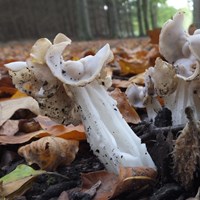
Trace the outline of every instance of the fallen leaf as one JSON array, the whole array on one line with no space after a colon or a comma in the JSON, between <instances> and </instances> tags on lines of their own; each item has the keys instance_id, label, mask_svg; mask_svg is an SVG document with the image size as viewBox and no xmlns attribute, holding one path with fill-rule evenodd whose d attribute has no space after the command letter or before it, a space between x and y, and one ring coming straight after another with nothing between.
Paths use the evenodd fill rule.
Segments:
<instances>
[{"instance_id":1,"label":"fallen leaf","mask_svg":"<svg viewBox=\"0 0 200 200\"><path fill-rule=\"evenodd\" d=\"M7 98L9 98L14 94L16 93L17 89L12 87L2 86L0 86L0 95L1 101Z\"/></svg>"},{"instance_id":2,"label":"fallen leaf","mask_svg":"<svg viewBox=\"0 0 200 200\"><path fill-rule=\"evenodd\" d=\"M46 173L45 171L41 170L35 170L28 166L23 164L18 166L17 167L15 170L1 178L0 179L0 197L8 199L12 199L16 197L21 195L30 188L31 184L35 177L36 177L41 174Z\"/></svg>"},{"instance_id":3,"label":"fallen leaf","mask_svg":"<svg viewBox=\"0 0 200 200\"><path fill-rule=\"evenodd\" d=\"M145 58L140 58L126 59L120 58L118 62L121 68L121 75L134 74L138 74L144 72L149 66L149 60Z\"/></svg>"},{"instance_id":4,"label":"fallen leaf","mask_svg":"<svg viewBox=\"0 0 200 200\"><path fill-rule=\"evenodd\" d=\"M49 171L55 170L59 165L65 165L63 164L69 165L74 159L78 150L79 142L75 140L66 140L61 138L48 136L50 137L45 137L31 143L24 146L20 147L18 151L19 155L24 157L29 165L33 164L34 163L38 164L40 168Z\"/></svg>"},{"instance_id":5,"label":"fallen leaf","mask_svg":"<svg viewBox=\"0 0 200 200\"><path fill-rule=\"evenodd\" d=\"M37 101L35 100L31 97L23 97L25 98L15 99L3 101L0 102L0 126L10 118L17 110L22 109L27 109L36 114L39 114L39 107Z\"/></svg>"},{"instance_id":6,"label":"fallen leaf","mask_svg":"<svg viewBox=\"0 0 200 200\"><path fill-rule=\"evenodd\" d=\"M144 85L144 78L145 72L141 73L140 73L136 75L131 77L129 80L130 83L131 81L132 85L134 83L138 85Z\"/></svg>"},{"instance_id":7,"label":"fallen leaf","mask_svg":"<svg viewBox=\"0 0 200 200\"><path fill-rule=\"evenodd\" d=\"M154 66L155 65L155 61L157 57L162 57L160 53L159 52L159 46L155 44L153 45L154 44L150 44L150 48L149 46L150 49L147 55L146 54L146 59L149 59L149 64L150 66Z\"/></svg>"},{"instance_id":8,"label":"fallen leaf","mask_svg":"<svg viewBox=\"0 0 200 200\"><path fill-rule=\"evenodd\" d=\"M26 94L21 92L18 90L12 95L11 99L22 98L23 97L27 97L27 95Z\"/></svg>"},{"instance_id":9,"label":"fallen leaf","mask_svg":"<svg viewBox=\"0 0 200 200\"><path fill-rule=\"evenodd\" d=\"M158 44L159 42L159 37L161 29L162 28L156 28L152 30L148 30L147 33L150 38L150 43L154 44Z\"/></svg>"},{"instance_id":10,"label":"fallen leaf","mask_svg":"<svg viewBox=\"0 0 200 200\"><path fill-rule=\"evenodd\" d=\"M0 135L3 135L12 136L16 133L18 132L19 128L19 120L7 120L0 128Z\"/></svg>"},{"instance_id":11,"label":"fallen leaf","mask_svg":"<svg viewBox=\"0 0 200 200\"><path fill-rule=\"evenodd\" d=\"M117 101L117 106L122 115L128 124L129 123L137 124L142 121L140 119L140 118L138 114L134 108L130 105L125 94L118 88L115 89L115 90L111 92L111 96Z\"/></svg>"},{"instance_id":12,"label":"fallen leaf","mask_svg":"<svg viewBox=\"0 0 200 200\"><path fill-rule=\"evenodd\" d=\"M98 181L101 181L101 184L94 198L94 200L102 200L109 199L113 198L126 191L132 190L131 191L140 189L144 187L145 186L153 184L157 175L156 171L150 168L144 167L136 167L134 168L120 168L120 171L119 176L115 174L107 172L108 171L101 171L93 172L81 175L82 181L82 191L88 190L90 188Z\"/></svg>"},{"instance_id":13,"label":"fallen leaf","mask_svg":"<svg viewBox=\"0 0 200 200\"><path fill-rule=\"evenodd\" d=\"M34 120L36 119L32 119L26 120L28 119L21 119L23 120L18 120L20 121L19 126L19 132L28 133L29 133L41 130L41 128L40 124L36 121Z\"/></svg>"},{"instance_id":14,"label":"fallen leaf","mask_svg":"<svg viewBox=\"0 0 200 200\"><path fill-rule=\"evenodd\" d=\"M40 138L48 136L53 136L62 138L66 139L85 140L86 138L86 137L83 125L74 126L72 125L64 126L66 125L56 125L51 127L50 127L46 130L41 130L34 132L22 135L14 136L6 136L0 135L0 143L1 145L10 144L21 144L26 142L30 140L35 137Z\"/></svg>"},{"instance_id":15,"label":"fallen leaf","mask_svg":"<svg viewBox=\"0 0 200 200\"><path fill-rule=\"evenodd\" d=\"M115 88L128 88L128 86L132 83L128 80L123 80L117 79L113 79L112 82L112 86Z\"/></svg>"},{"instance_id":16,"label":"fallen leaf","mask_svg":"<svg viewBox=\"0 0 200 200\"><path fill-rule=\"evenodd\" d=\"M77 188L77 187L67 191L67 197L70 199L85 199L92 200L94 196L95 196L97 191L101 184L101 181L97 181L94 185L91 186L91 188L89 188L83 191L83 190L80 189L82 188ZM66 200L68 199L64 199L62 200Z\"/></svg>"}]
</instances>

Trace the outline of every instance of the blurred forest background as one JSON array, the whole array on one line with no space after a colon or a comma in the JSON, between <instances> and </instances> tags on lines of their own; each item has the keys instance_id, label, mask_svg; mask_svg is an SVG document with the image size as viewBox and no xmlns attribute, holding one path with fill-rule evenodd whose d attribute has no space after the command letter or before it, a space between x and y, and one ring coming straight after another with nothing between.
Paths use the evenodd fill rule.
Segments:
<instances>
[{"instance_id":1,"label":"blurred forest background","mask_svg":"<svg viewBox=\"0 0 200 200\"><path fill-rule=\"evenodd\" d=\"M32 39L42 37L52 38L59 32L65 33L66 35L74 40L85 40L111 38L126 38L140 36L145 36L149 30L161 27L164 22L175 14L176 8L168 5L166 0L33 0L0 0L0 42L23 39ZM188 7L185 7L184 10L191 20L187 24L195 23L195 27L199 27L200 17L200 0L188 0ZM175 0L181 2L183 0Z\"/></svg>"}]
</instances>

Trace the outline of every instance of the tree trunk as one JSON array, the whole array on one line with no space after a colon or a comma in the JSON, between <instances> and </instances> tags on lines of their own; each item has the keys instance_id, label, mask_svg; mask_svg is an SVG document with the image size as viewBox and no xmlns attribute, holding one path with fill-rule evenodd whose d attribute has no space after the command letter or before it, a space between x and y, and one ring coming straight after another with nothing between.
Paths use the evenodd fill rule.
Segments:
<instances>
[{"instance_id":1,"label":"tree trunk","mask_svg":"<svg viewBox=\"0 0 200 200\"><path fill-rule=\"evenodd\" d=\"M139 36L144 36L143 24L142 13L141 4L141 0L137 0L136 4L137 2L137 14L138 24L139 32Z\"/></svg>"},{"instance_id":2,"label":"tree trunk","mask_svg":"<svg viewBox=\"0 0 200 200\"><path fill-rule=\"evenodd\" d=\"M79 39L91 39L92 37L92 33L91 33L89 17L88 9L87 0L76 0L77 11L76 15L77 13L77 17L78 33Z\"/></svg>"},{"instance_id":3,"label":"tree trunk","mask_svg":"<svg viewBox=\"0 0 200 200\"><path fill-rule=\"evenodd\" d=\"M200 28L200 1L198 0L193 0L193 22L196 28Z\"/></svg>"},{"instance_id":4,"label":"tree trunk","mask_svg":"<svg viewBox=\"0 0 200 200\"><path fill-rule=\"evenodd\" d=\"M142 0L142 6L144 21L144 23L146 34L149 29L148 13L148 0Z\"/></svg>"},{"instance_id":5,"label":"tree trunk","mask_svg":"<svg viewBox=\"0 0 200 200\"><path fill-rule=\"evenodd\" d=\"M149 4L150 8L149 7L150 11L151 21L152 29L158 28L157 27L157 5L154 1L153 3L153 0L150 0Z\"/></svg>"},{"instance_id":6,"label":"tree trunk","mask_svg":"<svg viewBox=\"0 0 200 200\"><path fill-rule=\"evenodd\" d=\"M116 0L106 0L106 5L108 6L108 10L107 14L108 13L107 17L109 26L110 36L112 38L118 37L120 35L119 26L118 14Z\"/></svg>"}]
</instances>

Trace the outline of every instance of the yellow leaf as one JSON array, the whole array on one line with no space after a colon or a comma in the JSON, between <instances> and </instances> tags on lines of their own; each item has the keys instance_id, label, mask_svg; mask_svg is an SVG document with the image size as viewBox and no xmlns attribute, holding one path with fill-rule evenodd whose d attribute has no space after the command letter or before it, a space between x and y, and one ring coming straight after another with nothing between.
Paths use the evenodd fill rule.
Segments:
<instances>
[{"instance_id":1,"label":"yellow leaf","mask_svg":"<svg viewBox=\"0 0 200 200\"><path fill-rule=\"evenodd\" d=\"M21 92L18 90L12 95L11 99L22 98L23 97L27 97L27 95L26 94Z\"/></svg>"},{"instance_id":2,"label":"yellow leaf","mask_svg":"<svg viewBox=\"0 0 200 200\"><path fill-rule=\"evenodd\" d=\"M1 178L0 179L0 197L5 198L9 200L21 195L27 190L29 189L31 184L35 177L36 177L41 174L46 173L45 171L41 170L35 170L28 166L23 164L18 166L17 167L15 170Z\"/></svg>"}]
</instances>

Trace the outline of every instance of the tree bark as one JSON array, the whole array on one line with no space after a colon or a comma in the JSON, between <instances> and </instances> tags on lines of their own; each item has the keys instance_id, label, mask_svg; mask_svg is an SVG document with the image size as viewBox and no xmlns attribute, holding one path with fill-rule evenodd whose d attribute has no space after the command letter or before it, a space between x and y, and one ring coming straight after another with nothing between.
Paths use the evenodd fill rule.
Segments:
<instances>
[{"instance_id":1,"label":"tree bark","mask_svg":"<svg viewBox=\"0 0 200 200\"><path fill-rule=\"evenodd\" d=\"M193 22L196 28L200 28L200 1L198 0L193 0Z\"/></svg>"},{"instance_id":2,"label":"tree bark","mask_svg":"<svg viewBox=\"0 0 200 200\"><path fill-rule=\"evenodd\" d=\"M108 6L108 10L107 14L108 13L107 17L109 26L110 36L111 38L115 38L119 36L120 36L119 25L118 14L116 0L106 0L106 5Z\"/></svg>"},{"instance_id":3,"label":"tree bark","mask_svg":"<svg viewBox=\"0 0 200 200\"><path fill-rule=\"evenodd\" d=\"M88 10L87 0L76 0L77 12L76 11L77 17L78 33L79 38L81 39L85 39L87 40L92 38L92 33L90 27L89 15Z\"/></svg>"},{"instance_id":4,"label":"tree bark","mask_svg":"<svg viewBox=\"0 0 200 200\"><path fill-rule=\"evenodd\" d=\"M144 23L146 34L149 29L148 13L148 0L142 0L142 6Z\"/></svg>"},{"instance_id":5,"label":"tree bark","mask_svg":"<svg viewBox=\"0 0 200 200\"><path fill-rule=\"evenodd\" d=\"M136 4L137 2L137 14L138 24L139 32L139 36L144 36L143 24L142 13L141 4L141 0L137 0Z\"/></svg>"},{"instance_id":6,"label":"tree bark","mask_svg":"<svg viewBox=\"0 0 200 200\"><path fill-rule=\"evenodd\" d=\"M152 29L158 28L157 27L157 4L152 0L150 0L149 5L150 9L149 7L150 11L151 21Z\"/></svg>"}]
</instances>

